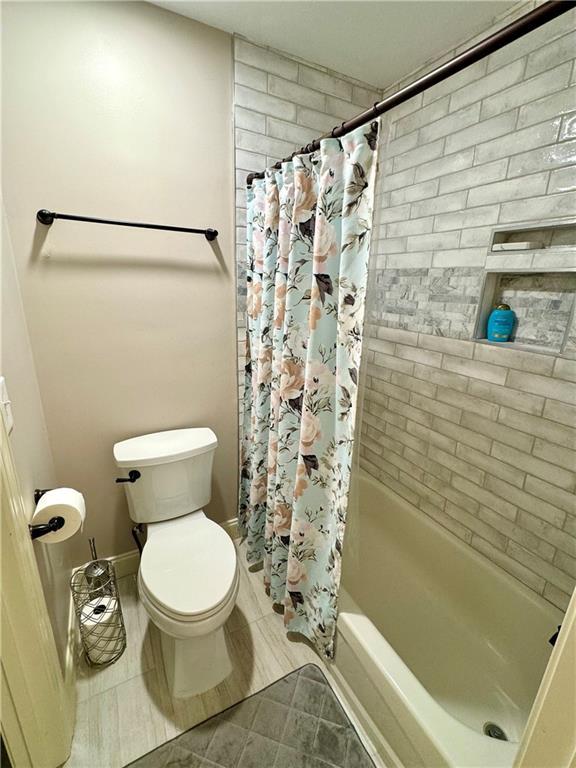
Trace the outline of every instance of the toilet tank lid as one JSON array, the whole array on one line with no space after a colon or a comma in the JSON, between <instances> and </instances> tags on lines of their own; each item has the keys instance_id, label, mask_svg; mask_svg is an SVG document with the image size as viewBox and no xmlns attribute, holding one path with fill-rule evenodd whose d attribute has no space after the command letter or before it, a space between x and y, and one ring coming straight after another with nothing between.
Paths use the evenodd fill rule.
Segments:
<instances>
[{"instance_id":1,"label":"toilet tank lid","mask_svg":"<svg viewBox=\"0 0 576 768\"><path fill-rule=\"evenodd\" d=\"M121 467L139 467L155 465L178 461L213 450L217 447L217 437L211 429L205 427L170 430L139 436L116 443L113 450L115 460L117 465Z\"/></svg>"}]
</instances>

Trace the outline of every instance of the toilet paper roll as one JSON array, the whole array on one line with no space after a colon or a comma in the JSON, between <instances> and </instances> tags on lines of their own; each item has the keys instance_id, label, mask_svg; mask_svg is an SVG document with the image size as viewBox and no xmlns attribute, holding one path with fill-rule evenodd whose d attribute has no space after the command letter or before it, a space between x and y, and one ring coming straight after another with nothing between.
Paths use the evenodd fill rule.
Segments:
<instances>
[{"instance_id":1,"label":"toilet paper roll","mask_svg":"<svg viewBox=\"0 0 576 768\"><path fill-rule=\"evenodd\" d=\"M90 601L82 609L80 619L86 652L91 661L96 664L106 664L118 655L118 640L121 629L118 612L119 610L117 598L105 596Z\"/></svg>"},{"instance_id":2,"label":"toilet paper roll","mask_svg":"<svg viewBox=\"0 0 576 768\"><path fill-rule=\"evenodd\" d=\"M43 543L57 543L69 538L82 528L86 514L84 496L73 488L59 488L45 492L40 499L31 520L32 524L44 524L49 522L51 518L60 516L64 518L65 524L60 530L48 533L39 540Z\"/></svg>"}]
</instances>

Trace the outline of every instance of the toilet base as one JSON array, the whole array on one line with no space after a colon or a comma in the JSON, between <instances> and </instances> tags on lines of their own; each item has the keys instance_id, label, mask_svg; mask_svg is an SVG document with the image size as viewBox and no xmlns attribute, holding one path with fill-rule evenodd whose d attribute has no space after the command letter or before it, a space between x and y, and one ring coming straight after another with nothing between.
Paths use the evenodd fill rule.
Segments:
<instances>
[{"instance_id":1,"label":"toilet base","mask_svg":"<svg viewBox=\"0 0 576 768\"><path fill-rule=\"evenodd\" d=\"M162 651L166 676L170 693L175 698L185 698L202 693L216 686L232 672L232 665L228 651L223 626L214 632L186 639L175 638L160 630Z\"/></svg>"}]
</instances>

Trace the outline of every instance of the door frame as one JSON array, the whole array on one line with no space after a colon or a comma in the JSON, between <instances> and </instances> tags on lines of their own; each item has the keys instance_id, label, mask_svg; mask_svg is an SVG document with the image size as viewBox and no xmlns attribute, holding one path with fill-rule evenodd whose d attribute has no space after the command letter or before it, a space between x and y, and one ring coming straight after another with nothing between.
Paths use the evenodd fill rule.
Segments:
<instances>
[{"instance_id":1,"label":"door frame","mask_svg":"<svg viewBox=\"0 0 576 768\"><path fill-rule=\"evenodd\" d=\"M526 726L513 768L542 768L547 765L556 768L574 768L576 764L576 588L570 600L562 625L561 631L545 671Z\"/></svg>"},{"instance_id":2,"label":"door frame","mask_svg":"<svg viewBox=\"0 0 576 768\"><path fill-rule=\"evenodd\" d=\"M0 714L2 734L9 757L15 768L55 768L65 762L70 753L75 721L75 698L73 686L66 682L61 668L28 526L28 521L4 421L0 417L1 573L1 678L2 708Z\"/></svg>"}]
</instances>

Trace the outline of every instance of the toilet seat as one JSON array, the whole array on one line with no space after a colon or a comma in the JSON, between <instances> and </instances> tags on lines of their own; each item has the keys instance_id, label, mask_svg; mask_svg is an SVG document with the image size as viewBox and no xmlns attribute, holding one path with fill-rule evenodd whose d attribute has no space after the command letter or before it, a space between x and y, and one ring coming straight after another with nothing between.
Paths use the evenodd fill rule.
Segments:
<instances>
[{"instance_id":1,"label":"toilet seat","mask_svg":"<svg viewBox=\"0 0 576 768\"><path fill-rule=\"evenodd\" d=\"M148 525L148 539L143 549L139 574L139 583L141 590L158 611L168 618L178 622L187 622L203 621L220 612L230 601L230 597L236 594L238 577L236 550L230 537L220 526L209 520L201 511L174 520Z\"/></svg>"},{"instance_id":2,"label":"toilet seat","mask_svg":"<svg viewBox=\"0 0 576 768\"><path fill-rule=\"evenodd\" d=\"M158 608L156 604L152 602L143 586L140 574L138 574L138 590L140 599L146 612L153 623L160 629L162 633L174 638L185 639L198 638L219 631L224 625L235 606L240 581L238 573L233 590L229 597L218 609L210 615L205 615L201 617L194 617L190 620L184 620L181 616L176 619L171 616L163 609Z\"/></svg>"},{"instance_id":3,"label":"toilet seat","mask_svg":"<svg viewBox=\"0 0 576 768\"><path fill-rule=\"evenodd\" d=\"M154 607L156 611L166 618L174 622L188 625L195 624L199 624L227 610L228 606L235 601L238 585L239 587L239 575L237 574L235 579L229 592L222 601L211 610L201 614L197 614L193 615L177 613L173 611L168 607L157 600L155 596L150 592L143 581L141 574L139 574L138 581L138 586L141 599Z\"/></svg>"}]
</instances>

